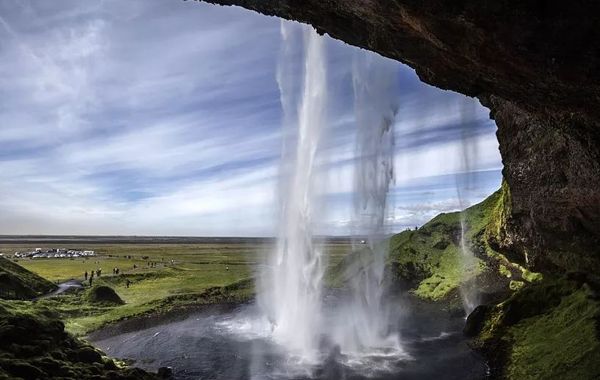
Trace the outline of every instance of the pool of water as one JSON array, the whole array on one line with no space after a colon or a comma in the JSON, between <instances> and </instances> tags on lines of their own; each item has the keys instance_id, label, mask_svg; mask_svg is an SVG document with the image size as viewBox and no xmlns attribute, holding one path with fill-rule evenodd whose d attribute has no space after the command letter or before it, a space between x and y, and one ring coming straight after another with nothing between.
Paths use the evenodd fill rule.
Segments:
<instances>
[{"instance_id":1,"label":"pool of water","mask_svg":"<svg viewBox=\"0 0 600 380\"><path fill-rule=\"evenodd\" d=\"M270 326L262 320L255 304L241 305L231 309L211 309L191 314L181 320L166 322L131 332L117 334L93 340L95 345L114 357L133 360L136 366L150 370L165 366L171 367L177 379L354 379L481 379L486 377L487 368L482 359L470 349L461 331L465 320L460 314L453 316L435 308L415 308L405 302L397 307L397 320L391 328L399 339L400 346L381 349L365 349L358 353L343 353L324 336L317 356L310 361L286 351L271 339ZM336 311L335 302L329 302L325 308L324 324L336 322L327 316L334 315Z\"/></svg>"}]
</instances>

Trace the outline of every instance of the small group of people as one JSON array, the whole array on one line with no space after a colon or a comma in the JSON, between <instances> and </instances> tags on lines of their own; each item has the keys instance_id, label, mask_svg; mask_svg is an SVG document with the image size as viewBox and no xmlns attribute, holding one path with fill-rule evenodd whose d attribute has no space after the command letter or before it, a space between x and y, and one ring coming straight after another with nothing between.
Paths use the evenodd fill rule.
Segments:
<instances>
[{"instance_id":1,"label":"small group of people","mask_svg":"<svg viewBox=\"0 0 600 380\"><path fill-rule=\"evenodd\" d=\"M147 262L147 266L151 268L156 268L157 264L156 262Z\"/></svg>"},{"instance_id":2,"label":"small group of people","mask_svg":"<svg viewBox=\"0 0 600 380\"><path fill-rule=\"evenodd\" d=\"M89 276L87 271L85 271L84 275L84 279L87 281L89 281L89 285L92 286L94 275L95 275L98 277L102 276L101 275L101 268L100 268L96 270L91 270Z\"/></svg>"},{"instance_id":3,"label":"small group of people","mask_svg":"<svg viewBox=\"0 0 600 380\"><path fill-rule=\"evenodd\" d=\"M94 277L94 273L97 277L100 277L102 272L102 269L100 268L96 270L91 270L90 273L89 277L93 278ZM84 276L85 280L89 279L88 278L88 273L89 272L85 271Z\"/></svg>"},{"instance_id":4,"label":"small group of people","mask_svg":"<svg viewBox=\"0 0 600 380\"><path fill-rule=\"evenodd\" d=\"M85 281L88 281L90 287L92 286L93 282L94 276L99 277L101 276L102 270L100 267L99 269L95 270L91 270L90 272L86 271L84 273L84 277ZM120 273L120 269L116 267L114 268L113 269L113 275L119 275ZM126 287L129 288L132 283L129 279L126 279Z\"/></svg>"}]
</instances>

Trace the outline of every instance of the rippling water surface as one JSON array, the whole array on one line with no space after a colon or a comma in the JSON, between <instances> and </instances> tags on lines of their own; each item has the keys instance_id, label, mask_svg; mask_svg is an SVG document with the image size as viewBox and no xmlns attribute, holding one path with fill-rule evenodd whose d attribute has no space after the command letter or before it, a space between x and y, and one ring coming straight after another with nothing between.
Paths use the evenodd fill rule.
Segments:
<instances>
[{"instance_id":1,"label":"rippling water surface","mask_svg":"<svg viewBox=\"0 0 600 380\"><path fill-rule=\"evenodd\" d=\"M365 349L359 353L345 353L332 344L327 334L322 337L319 352L308 361L287 351L272 341L270 323L261 319L261 314L254 304L240 306L231 311L207 311L191 315L185 319L111 337L96 341L96 345L112 356L134 360L136 366L152 370L165 366L172 367L177 379L370 379L480 379L485 377L486 367L479 357L469 349L461 332L465 320L460 316L453 317L436 309L419 307L417 312L399 314L397 324L391 327L400 336L402 349ZM327 301L325 305L326 322L338 320L336 302ZM416 309L405 305L399 310Z\"/></svg>"}]
</instances>

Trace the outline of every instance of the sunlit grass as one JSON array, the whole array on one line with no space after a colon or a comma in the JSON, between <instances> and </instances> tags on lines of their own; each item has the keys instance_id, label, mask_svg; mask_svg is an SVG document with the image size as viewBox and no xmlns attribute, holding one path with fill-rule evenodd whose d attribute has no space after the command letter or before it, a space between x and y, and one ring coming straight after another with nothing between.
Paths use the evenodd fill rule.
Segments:
<instances>
[{"instance_id":1,"label":"sunlit grass","mask_svg":"<svg viewBox=\"0 0 600 380\"><path fill-rule=\"evenodd\" d=\"M126 302L123 306L101 306L87 304L83 294L68 295L39 302L56 309L63 315L68 330L77 335L84 335L109 323L130 317L150 313L167 311L174 307L223 301L218 297L204 294L207 290L244 282L244 286L239 289L228 290L221 296L236 300L249 299L254 293L253 281L243 282L255 277L266 260L266 256L274 248L267 244L88 244L83 248L96 251L97 257L70 259L19 259L18 264L52 281L59 282L71 279L83 280L84 272L102 268L102 276L94 278L94 284L109 285ZM328 268L335 266L350 249L350 245L338 243L325 245L328 258ZM32 249L31 245L1 245L0 251L5 253ZM112 268L120 268L120 276L112 275ZM43 248L60 248L65 245L50 245ZM156 263L155 267L148 266L149 262Z\"/></svg>"}]
</instances>

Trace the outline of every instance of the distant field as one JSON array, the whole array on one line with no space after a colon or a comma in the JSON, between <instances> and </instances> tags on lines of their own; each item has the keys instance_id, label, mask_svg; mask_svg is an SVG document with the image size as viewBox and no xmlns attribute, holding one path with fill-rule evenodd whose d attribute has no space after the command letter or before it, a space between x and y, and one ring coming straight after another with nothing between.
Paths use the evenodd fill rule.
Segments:
<instances>
[{"instance_id":1,"label":"distant field","mask_svg":"<svg viewBox=\"0 0 600 380\"><path fill-rule=\"evenodd\" d=\"M204 272L214 272L222 274L218 283L235 281L252 275L258 266L264 263L265 257L274 247L270 243L208 243L206 244L96 244L76 245L81 249L94 250L98 256L85 258L17 259L19 264L52 281L64 281L70 279L83 279L84 271L102 269L102 276L112 276L112 268L119 268L122 274L131 274L161 271L172 269L183 272L200 274ZM336 265L349 250L351 245L344 243L329 243L324 245L329 255L329 265ZM9 258L14 252L31 250L36 247L29 244L0 244L0 252ZM45 244L42 248L72 248L63 244ZM156 262L156 268L149 268L148 262Z\"/></svg>"},{"instance_id":2,"label":"distant field","mask_svg":"<svg viewBox=\"0 0 600 380\"><path fill-rule=\"evenodd\" d=\"M89 244L78 248L83 248L96 251L97 256L85 258L19 259L19 264L52 281L59 281L71 279L83 279L84 272L102 268L102 276L111 276L113 268L119 268L122 274L134 274L177 270L179 276L187 273L200 275L206 272L214 272L221 273L224 277L218 282L236 280L240 276L249 276L259 263L264 254L270 248L266 245L234 244ZM31 249L31 245L0 245L0 251L7 253ZM63 246L55 245L47 245L43 248L58 248ZM147 265L151 262L156 263L156 268L151 268Z\"/></svg>"},{"instance_id":3,"label":"distant field","mask_svg":"<svg viewBox=\"0 0 600 380\"><path fill-rule=\"evenodd\" d=\"M102 268L102 278L94 278L94 284L110 285L126 303L122 306L106 308L91 307L81 304L81 299L63 298L58 306L66 314L67 326L74 333L83 334L108 322L156 308L156 303L171 296L185 296L199 294L209 288L226 286L254 277L268 254L273 248L273 244L267 241L245 242L230 242L195 244L79 244L75 245L57 244L0 244L0 252L8 256L17 251L27 251L36 247L49 248L75 248L93 250L97 253L97 257L81 258L58 258L18 259L17 263L43 277L55 282L60 282L72 279L83 280L84 272ZM329 267L336 265L350 249L350 244L336 242L323 245L329 254ZM120 276L114 276L112 272L112 268L120 268ZM126 282L128 278L132 285L127 289ZM150 267L147 263L156 263L156 267ZM43 302L54 303L60 302L52 300ZM252 288L245 291L252 293Z\"/></svg>"}]
</instances>

